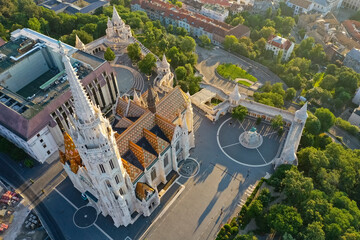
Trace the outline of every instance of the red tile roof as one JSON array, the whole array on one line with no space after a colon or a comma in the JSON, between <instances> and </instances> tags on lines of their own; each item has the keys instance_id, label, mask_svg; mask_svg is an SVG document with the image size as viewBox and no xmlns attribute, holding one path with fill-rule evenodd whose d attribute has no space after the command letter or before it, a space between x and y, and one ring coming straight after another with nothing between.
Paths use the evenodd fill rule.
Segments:
<instances>
[{"instance_id":1,"label":"red tile roof","mask_svg":"<svg viewBox=\"0 0 360 240\"><path fill-rule=\"evenodd\" d=\"M357 41L360 41L360 34L358 30L360 30L360 23L359 21L351 20L345 20L343 23L344 26L351 36L353 38Z\"/></svg>"},{"instance_id":2,"label":"red tile roof","mask_svg":"<svg viewBox=\"0 0 360 240\"><path fill-rule=\"evenodd\" d=\"M7 41L4 41L0 36L0 47L4 45L6 42Z\"/></svg>"},{"instance_id":3,"label":"red tile roof","mask_svg":"<svg viewBox=\"0 0 360 240\"><path fill-rule=\"evenodd\" d=\"M270 35L267 42L268 43L276 47L283 49L288 50L292 44L292 42L287 39L281 38L283 39L286 41L283 43L281 43L274 41L274 38L279 37L280 39L281 37L274 35Z\"/></svg>"},{"instance_id":4,"label":"red tile roof","mask_svg":"<svg viewBox=\"0 0 360 240\"><path fill-rule=\"evenodd\" d=\"M198 13L194 13L187 10L183 8L179 8L169 3L164 2L160 0L142 1L144 0L133 0L131 4L140 4L141 8L147 11L154 12L166 18L170 18L178 21L181 20L186 22L190 25L197 28L201 28L205 31L209 33L213 33L218 35L224 38L227 35L233 35L239 38L250 32L249 28L243 25L238 25L236 28L226 23L216 20L210 18ZM218 0L210 0L213 1L220 1Z\"/></svg>"}]
</instances>

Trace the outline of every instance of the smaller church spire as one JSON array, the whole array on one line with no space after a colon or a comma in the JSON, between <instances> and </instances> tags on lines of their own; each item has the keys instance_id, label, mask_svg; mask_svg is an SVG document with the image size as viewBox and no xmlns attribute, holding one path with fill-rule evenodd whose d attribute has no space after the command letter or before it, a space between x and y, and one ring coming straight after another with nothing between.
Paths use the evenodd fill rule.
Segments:
<instances>
[{"instance_id":1,"label":"smaller church spire","mask_svg":"<svg viewBox=\"0 0 360 240\"><path fill-rule=\"evenodd\" d=\"M147 98L147 102L148 108L152 113L156 113L156 94L153 88L152 84L150 84L148 91Z\"/></svg>"},{"instance_id":2,"label":"smaller church spire","mask_svg":"<svg viewBox=\"0 0 360 240\"><path fill-rule=\"evenodd\" d=\"M85 46L84 44L78 36L76 33L75 38L76 36L75 45L76 48L81 50L85 50Z\"/></svg>"},{"instance_id":3,"label":"smaller church spire","mask_svg":"<svg viewBox=\"0 0 360 240\"><path fill-rule=\"evenodd\" d=\"M114 4L113 8L112 23L115 25L122 25L123 23L123 22L117 11L115 7L115 6Z\"/></svg>"},{"instance_id":4,"label":"smaller church spire","mask_svg":"<svg viewBox=\"0 0 360 240\"><path fill-rule=\"evenodd\" d=\"M229 98L230 101L237 104L241 98L241 96L239 92L238 84L236 84L234 88L233 92L230 93Z\"/></svg>"},{"instance_id":5,"label":"smaller church spire","mask_svg":"<svg viewBox=\"0 0 360 240\"><path fill-rule=\"evenodd\" d=\"M295 119L298 120L299 120L304 123L306 122L308 116L307 111L308 102L306 102L299 110L295 112Z\"/></svg>"},{"instance_id":6,"label":"smaller church spire","mask_svg":"<svg viewBox=\"0 0 360 240\"><path fill-rule=\"evenodd\" d=\"M162 64L163 68L169 68L170 66L170 65L167 60L165 55L164 53L162 60Z\"/></svg>"}]
</instances>

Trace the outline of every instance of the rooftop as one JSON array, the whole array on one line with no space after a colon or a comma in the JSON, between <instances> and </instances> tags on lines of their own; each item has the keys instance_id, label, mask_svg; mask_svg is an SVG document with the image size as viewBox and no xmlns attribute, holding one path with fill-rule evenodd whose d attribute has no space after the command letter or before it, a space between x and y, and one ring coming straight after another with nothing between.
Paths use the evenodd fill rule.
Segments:
<instances>
[{"instance_id":1,"label":"rooftop","mask_svg":"<svg viewBox=\"0 0 360 240\"><path fill-rule=\"evenodd\" d=\"M218 4L205 4L204 3L203 8L209 9L213 11L221 13L225 13L227 10L226 8Z\"/></svg>"},{"instance_id":2,"label":"rooftop","mask_svg":"<svg viewBox=\"0 0 360 240\"><path fill-rule=\"evenodd\" d=\"M29 119L35 115L48 104L57 97L61 95L68 89L69 85L62 64L56 59L62 59L58 52L58 41L29 29L20 29L15 31L11 35L11 40L2 46L0 46L0 75L1 79L0 86L0 102L4 104L24 117ZM48 54L48 58L53 58L45 62L54 62L52 66L46 66L45 72L37 74L35 79L28 79L27 83L21 86L23 80L18 77L12 75L11 69L17 64L21 62L38 51L42 51L53 54ZM77 72L79 79L83 79L93 71L103 64L105 61L97 57L78 50L71 46L64 44L64 45L72 59L73 65ZM33 63L32 68L25 71L35 71L36 64ZM25 65L21 65L21 67L29 65L24 61ZM37 59L44 58L41 54ZM8 87L14 85L15 83L15 87Z\"/></svg>"},{"instance_id":3,"label":"rooftop","mask_svg":"<svg viewBox=\"0 0 360 240\"><path fill-rule=\"evenodd\" d=\"M312 2L305 0L289 0L289 2L302 8L308 9L308 8L312 3Z\"/></svg>"},{"instance_id":4,"label":"rooftop","mask_svg":"<svg viewBox=\"0 0 360 240\"><path fill-rule=\"evenodd\" d=\"M360 62L360 50L355 48L354 48L349 52L347 53L346 57L351 57L351 58Z\"/></svg>"}]
</instances>

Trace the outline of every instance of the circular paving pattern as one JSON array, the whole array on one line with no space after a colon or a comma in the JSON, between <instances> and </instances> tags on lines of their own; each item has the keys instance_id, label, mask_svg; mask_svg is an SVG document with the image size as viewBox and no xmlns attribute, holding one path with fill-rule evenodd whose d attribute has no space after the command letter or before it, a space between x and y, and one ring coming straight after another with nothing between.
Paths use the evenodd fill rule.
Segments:
<instances>
[{"instance_id":1,"label":"circular paving pattern","mask_svg":"<svg viewBox=\"0 0 360 240\"><path fill-rule=\"evenodd\" d=\"M200 170L200 166L198 162L194 159L192 158L188 158L185 160L183 160L179 163L178 168L179 166L179 171L178 171L180 175L186 178L194 177L199 171Z\"/></svg>"},{"instance_id":2,"label":"circular paving pattern","mask_svg":"<svg viewBox=\"0 0 360 240\"><path fill-rule=\"evenodd\" d=\"M249 167L263 167L272 164L273 160L279 154L281 143L286 140L287 133L287 129L280 137L277 131L271 127L271 124L263 122L256 126L256 119L246 117L242 123L232 118L226 119L219 127L217 133L217 142L220 149L229 159L239 164ZM242 145L239 138L243 133L252 129L255 126L262 137L261 144L259 144L253 148L249 148Z\"/></svg>"},{"instance_id":3,"label":"circular paving pattern","mask_svg":"<svg viewBox=\"0 0 360 240\"><path fill-rule=\"evenodd\" d=\"M97 218L97 212L95 208L91 206L84 206L80 208L74 213L73 220L75 225L79 228L87 228L94 224L96 222Z\"/></svg>"}]
</instances>

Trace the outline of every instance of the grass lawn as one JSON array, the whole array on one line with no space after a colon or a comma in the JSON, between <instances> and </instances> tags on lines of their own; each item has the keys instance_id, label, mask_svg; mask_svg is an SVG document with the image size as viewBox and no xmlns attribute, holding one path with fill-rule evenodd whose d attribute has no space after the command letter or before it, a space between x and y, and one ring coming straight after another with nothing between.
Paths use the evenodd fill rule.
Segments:
<instances>
[{"instance_id":1,"label":"grass lawn","mask_svg":"<svg viewBox=\"0 0 360 240\"><path fill-rule=\"evenodd\" d=\"M250 87L252 84L248 82L243 80L239 80L238 83L245 86Z\"/></svg>"},{"instance_id":2,"label":"grass lawn","mask_svg":"<svg viewBox=\"0 0 360 240\"><path fill-rule=\"evenodd\" d=\"M214 98L211 99L211 104L215 106L221 103L222 101L218 99Z\"/></svg>"},{"instance_id":3,"label":"grass lawn","mask_svg":"<svg viewBox=\"0 0 360 240\"><path fill-rule=\"evenodd\" d=\"M225 78L234 80L234 79L238 78L242 78L247 79L253 82L257 82L257 78L251 75L241 68L233 64L229 63L225 63L218 66L217 69L216 69L219 74L220 75ZM243 84L242 81L241 84Z\"/></svg>"}]
</instances>

